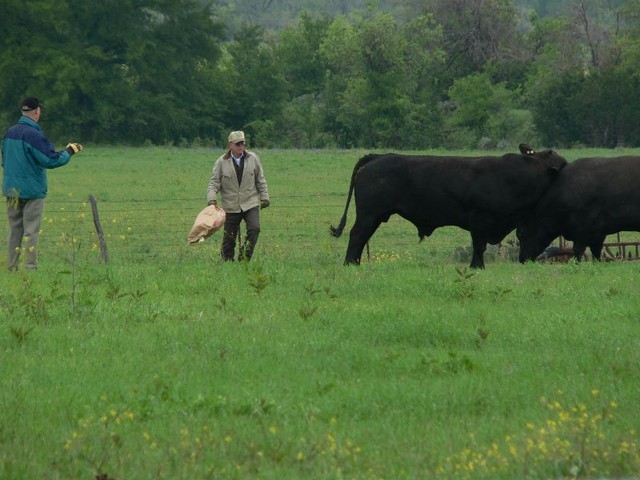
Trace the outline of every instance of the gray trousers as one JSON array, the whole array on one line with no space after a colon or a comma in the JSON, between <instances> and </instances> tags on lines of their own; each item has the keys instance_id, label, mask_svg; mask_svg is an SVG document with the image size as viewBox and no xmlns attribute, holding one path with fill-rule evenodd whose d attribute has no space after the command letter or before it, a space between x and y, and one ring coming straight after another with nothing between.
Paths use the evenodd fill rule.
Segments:
<instances>
[{"instance_id":1,"label":"gray trousers","mask_svg":"<svg viewBox=\"0 0 640 480\"><path fill-rule=\"evenodd\" d=\"M44 198L26 199L22 199L7 197L7 209L9 226L8 249L8 266L9 270L18 270L18 263L21 253L25 253L25 268L30 269L37 269L37 246L44 206Z\"/></svg>"},{"instance_id":2,"label":"gray trousers","mask_svg":"<svg viewBox=\"0 0 640 480\"><path fill-rule=\"evenodd\" d=\"M259 207L255 207L247 211L236 213L227 213L224 226L221 254L222 259L226 261L234 260L234 253L236 240L240 229L240 224L243 219L246 224L246 228L247 232L245 242L241 245L238 257L239 260L250 260L259 236L260 230Z\"/></svg>"}]
</instances>

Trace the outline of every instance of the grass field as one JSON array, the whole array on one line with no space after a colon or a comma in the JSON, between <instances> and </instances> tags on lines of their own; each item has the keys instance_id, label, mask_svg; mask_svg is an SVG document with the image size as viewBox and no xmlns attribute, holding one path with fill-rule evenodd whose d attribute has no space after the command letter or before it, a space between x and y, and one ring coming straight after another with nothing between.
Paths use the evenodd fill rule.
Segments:
<instances>
[{"instance_id":1,"label":"grass field","mask_svg":"<svg viewBox=\"0 0 640 480\"><path fill-rule=\"evenodd\" d=\"M354 211L351 205L347 232L337 240L327 232L342 216L351 170L364 151L261 151L273 205L262 213L262 234L252 263L222 263L219 259L220 233L192 247L185 240L197 214L206 202L206 185L217 150L88 148L68 166L49 173L50 188L40 242L39 271L7 273L4 246L0 266L0 479L9 479L289 479L480 479L637 478L640 474L640 297L637 291L640 262L618 262L519 265L507 247L487 255L486 271L467 270L468 232L444 227L419 244L415 227L395 216L372 237L369 256L360 267L342 267ZM95 194L108 248L109 264L103 262L87 197ZM629 152L565 151L567 159L601 153L615 155ZM2 221L0 235L6 247L6 221Z\"/></svg>"}]
</instances>

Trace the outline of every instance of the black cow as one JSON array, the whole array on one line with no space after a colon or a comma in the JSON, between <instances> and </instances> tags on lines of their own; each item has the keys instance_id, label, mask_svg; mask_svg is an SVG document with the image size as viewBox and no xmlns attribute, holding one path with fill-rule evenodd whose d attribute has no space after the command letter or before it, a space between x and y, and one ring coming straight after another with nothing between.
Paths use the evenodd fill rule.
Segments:
<instances>
[{"instance_id":1,"label":"black cow","mask_svg":"<svg viewBox=\"0 0 640 480\"><path fill-rule=\"evenodd\" d=\"M520 242L520 262L535 260L553 240L560 235L573 242L573 254L578 261L589 246L594 258L600 259L604 241L607 235L622 231L640 231L640 156L623 156L606 158L584 158L576 160L563 169L557 179L542 197L534 210L534 214L517 228L517 236Z\"/></svg>"},{"instance_id":2,"label":"black cow","mask_svg":"<svg viewBox=\"0 0 640 480\"><path fill-rule=\"evenodd\" d=\"M455 156L420 156L389 153L380 155L370 154L360 159L354 167L344 213L337 228L331 227L331 234L339 238L345 226L347 212L352 195L355 189L356 220L350 232L350 238L344 264L359 264L364 246L382 222L386 222L392 214L398 214L416 226L420 240L429 235L438 227L452 225L470 231L473 244L472 268L484 268L483 257L487 243L496 244L515 228L525 213L532 209L566 163L565 159L552 150L536 152L526 145L520 145L521 154L506 154L502 156L467 157Z\"/></svg>"}]
</instances>

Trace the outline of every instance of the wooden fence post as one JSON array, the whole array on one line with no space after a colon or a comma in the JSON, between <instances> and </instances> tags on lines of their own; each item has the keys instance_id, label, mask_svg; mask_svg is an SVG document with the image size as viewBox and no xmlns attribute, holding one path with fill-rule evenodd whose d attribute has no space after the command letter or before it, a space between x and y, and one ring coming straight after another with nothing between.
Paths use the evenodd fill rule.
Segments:
<instances>
[{"instance_id":1,"label":"wooden fence post","mask_svg":"<svg viewBox=\"0 0 640 480\"><path fill-rule=\"evenodd\" d=\"M107 247L99 217L98 209L97 204L97 200L92 194L88 197L91 204L93 216L93 219L97 234L103 259L105 263L109 263L109 256Z\"/></svg>"}]
</instances>

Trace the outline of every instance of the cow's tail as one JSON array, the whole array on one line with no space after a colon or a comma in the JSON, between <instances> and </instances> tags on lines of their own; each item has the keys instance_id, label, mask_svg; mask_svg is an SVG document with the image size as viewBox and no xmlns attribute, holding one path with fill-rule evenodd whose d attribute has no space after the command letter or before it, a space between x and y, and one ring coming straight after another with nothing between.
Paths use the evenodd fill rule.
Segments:
<instances>
[{"instance_id":1,"label":"cow's tail","mask_svg":"<svg viewBox=\"0 0 640 480\"><path fill-rule=\"evenodd\" d=\"M379 155L370 154L361 158L356 164L354 168L352 173L348 195L344 212L340 222L337 227L330 226L330 234L335 237L340 237L342 234L346 224L347 217L347 213L349 206L355 187L355 182L356 176L359 170L366 164Z\"/></svg>"}]
</instances>

